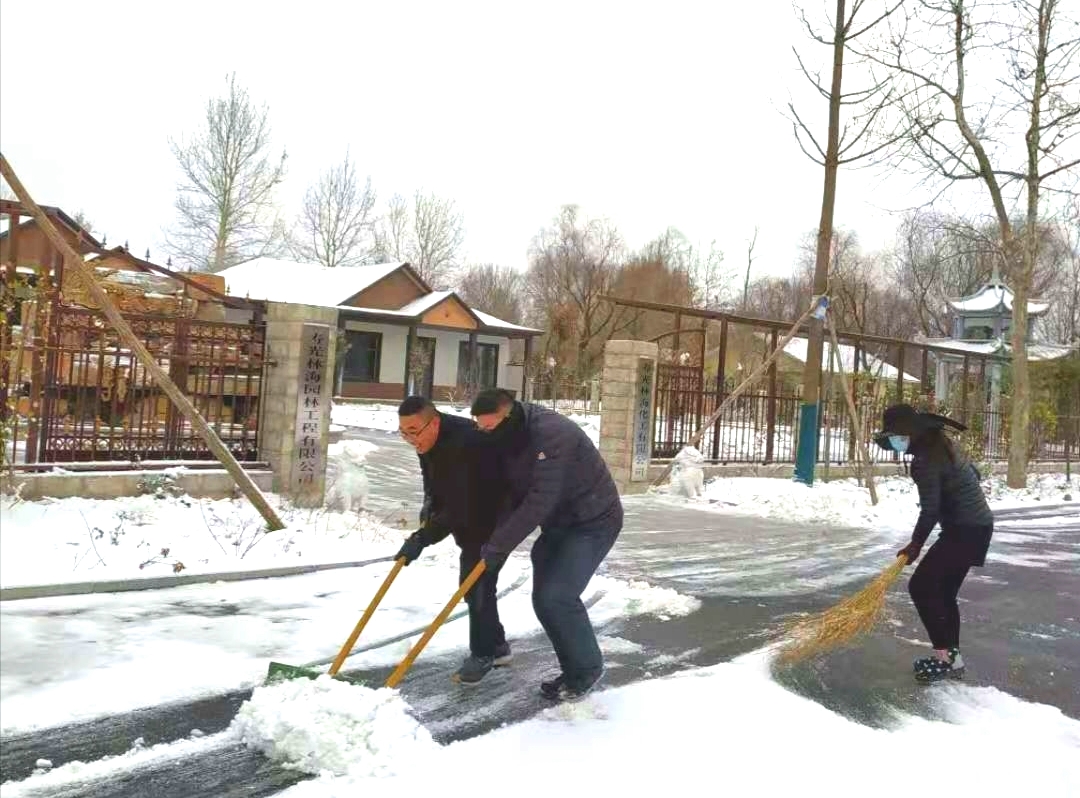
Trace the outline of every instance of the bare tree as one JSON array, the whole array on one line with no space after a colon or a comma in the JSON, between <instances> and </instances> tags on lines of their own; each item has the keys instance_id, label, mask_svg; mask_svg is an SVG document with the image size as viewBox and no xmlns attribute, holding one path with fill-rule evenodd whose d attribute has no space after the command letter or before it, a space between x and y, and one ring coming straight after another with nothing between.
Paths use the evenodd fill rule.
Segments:
<instances>
[{"instance_id":1,"label":"bare tree","mask_svg":"<svg viewBox=\"0 0 1080 798\"><path fill-rule=\"evenodd\" d=\"M464 222L453 201L430 193L426 194L418 190L414 194L411 204L402 196L394 195L389 202L386 212L377 226L375 252L379 259L409 262L424 280L434 287L443 288L449 284L457 267L461 249L464 242Z\"/></svg>"},{"instance_id":2,"label":"bare tree","mask_svg":"<svg viewBox=\"0 0 1080 798\"><path fill-rule=\"evenodd\" d=\"M219 271L243 260L271 252L283 245L284 229L275 206L275 191L284 179L286 156L284 150L279 158L269 155L271 133L266 105L258 107L230 74L226 95L208 100L204 128L185 143L170 142L183 176L175 203L178 218L167 239L167 248L180 265L195 270Z\"/></svg>"},{"instance_id":3,"label":"bare tree","mask_svg":"<svg viewBox=\"0 0 1080 798\"><path fill-rule=\"evenodd\" d=\"M663 268L673 275L683 274L690 287L690 297L679 302L705 308L716 309L726 304L729 297L733 275L726 265L723 252L717 248L714 240L707 249L693 245L685 235L675 227L669 227L659 236L648 243L630 259L630 263L649 264L662 264Z\"/></svg>"},{"instance_id":4,"label":"bare tree","mask_svg":"<svg viewBox=\"0 0 1080 798\"><path fill-rule=\"evenodd\" d=\"M758 236L759 230L755 225L753 235L747 246L747 262L744 280L741 307L744 312L747 309L752 268L755 257L754 253Z\"/></svg>"},{"instance_id":5,"label":"bare tree","mask_svg":"<svg viewBox=\"0 0 1080 798\"><path fill-rule=\"evenodd\" d=\"M376 223L375 232L374 258L378 262L403 262L410 259L410 211L408 201L401 194L395 194L389 200L385 211Z\"/></svg>"},{"instance_id":6,"label":"bare tree","mask_svg":"<svg viewBox=\"0 0 1080 798\"><path fill-rule=\"evenodd\" d=\"M615 227L603 220L584 218L576 205L568 205L563 207L551 226L543 228L533 241L529 268L526 275L527 290L539 320L546 323L549 330L562 330L573 342L569 367L574 368L579 379L592 377L603 342L627 326L635 318L631 313L600 298L609 292L619 272L623 251L622 239ZM544 345L552 345L551 335Z\"/></svg>"},{"instance_id":7,"label":"bare tree","mask_svg":"<svg viewBox=\"0 0 1080 798\"><path fill-rule=\"evenodd\" d=\"M858 39L872 31L892 14L903 0L890 0L880 7L876 17L867 22L863 19L856 21L869 0L853 0L849 14L846 0L836 0L831 36L820 35L800 10L800 17L811 39L832 49L831 78L827 86L820 75L811 73L796 50L796 57L803 74L821 97L828 102L828 121L826 142L824 148L790 102L788 107L796 140L804 153L824 169L823 191L817 238L813 293L821 296L828 292L829 258L833 230L838 170L841 166L874 157L891 146L897 138L895 133L881 137L881 118L889 107L892 93L891 81L871 79L868 84L853 91L843 90L843 75L845 55ZM812 316L803 379L803 402L801 410L801 428L806 432L799 438L795 479L812 484L817 446L816 435L820 386L820 367L824 346L823 321ZM845 122L841 120L844 110L849 117ZM871 136L879 136L880 140L872 142Z\"/></svg>"},{"instance_id":8,"label":"bare tree","mask_svg":"<svg viewBox=\"0 0 1080 798\"><path fill-rule=\"evenodd\" d=\"M93 234L93 225L84 211L81 209L75 213L72 218L80 227L88 233Z\"/></svg>"},{"instance_id":9,"label":"bare tree","mask_svg":"<svg viewBox=\"0 0 1080 798\"><path fill-rule=\"evenodd\" d=\"M1011 348L1013 386L1010 425L1008 484L1014 488L1026 485L1031 394L1027 348L1028 309L1038 257L1041 205L1077 188L1075 170L1080 163L1080 31L1060 0L1016 0L984 6L962 0L919 0L909 5L903 22L870 56L907 84L897 96L897 104L910 123L909 156L923 168L944 181L943 190L971 180L987 190L1014 299ZM999 66L992 83L980 84L969 74L968 59L977 57L987 70ZM989 56L1001 53L1000 66ZM1012 216L1018 210L1023 218L1017 223Z\"/></svg>"},{"instance_id":10,"label":"bare tree","mask_svg":"<svg viewBox=\"0 0 1080 798\"><path fill-rule=\"evenodd\" d=\"M344 160L321 175L317 183L307 189L293 246L297 257L329 267L354 266L368 261L374 246L374 223L373 212L376 196L369 176L362 185L356 173L355 165L346 152Z\"/></svg>"},{"instance_id":11,"label":"bare tree","mask_svg":"<svg viewBox=\"0 0 1080 798\"><path fill-rule=\"evenodd\" d=\"M1053 264L1053 272L1056 278L1044 297L1051 303L1045 324L1046 335L1053 341L1080 346L1080 200L1074 200L1069 211L1061 220L1049 245L1044 247L1043 252Z\"/></svg>"},{"instance_id":12,"label":"bare tree","mask_svg":"<svg viewBox=\"0 0 1080 798\"><path fill-rule=\"evenodd\" d=\"M523 318L523 275L510 268L488 263L471 265L464 269L459 281L458 293L464 301L472 307L511 323L520 324Z\"/></svg>"}]
</instances>

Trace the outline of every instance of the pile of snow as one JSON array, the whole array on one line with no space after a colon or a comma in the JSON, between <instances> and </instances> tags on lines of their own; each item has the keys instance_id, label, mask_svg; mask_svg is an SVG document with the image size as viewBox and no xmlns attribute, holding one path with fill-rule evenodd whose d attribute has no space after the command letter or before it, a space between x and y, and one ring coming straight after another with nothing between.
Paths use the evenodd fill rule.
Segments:
<instances>
[{"instance_id":1,"label":"pile of snow","mask_svg":"<svg viewBox=\"0 0 1080 798\"><path fill-rule=\"evenodd\" d=\"M909 476L893 476L874 479L879 502L875 507L871 504L868 489L853 478L826 482L818 481L812 486L786 479L745 477L719 477L708 482L702 495L692 501L699 506L710 506L719 511L760 516L799 523L856 528L911 529L919 514L918 491ZM1055 504L1071 501L1078 486L1075 477L1071 486L1063 474L1031 475L1027 489L1015 491L1005 488L1004 477L994 476L983 483L992 508L996 509L1040 503ZM672 483L665 492L679 494Z\"/></svg>"},{"instance_id":2,"label":"pile of snow","mask_svg":"<svg viewBox=\"0 0 1080 798\"><path fill-rule=\"evenodd\" d=\"M423 765L423 760L439 749L428 732L409 713L409 707L396 690L353 685L324 675L315 680L297 679L255 688L251 698L242 705L230 728L237 733L243 742L272 759L315 775L328 774L356 779L387 776Z\"/></svg>"},{"instance_id":3,"label":"pile of snow","mask_svg":"<svg viewBox=\"0 0 1080 798\"><path fill-rule=\"evenodd\" d=\"M594 624L620 617L648 615L664 620L688 615L700 609L701 601L693 596L680 593L673 589L655 586L640 580L625 581L603 576L594 576L587 587L586 596L596 591L603 591L604 595L590 611L590 617Z\"/></svg>"},{"instance_id":4,"label":"pile of snow","mask_svg":"<svg viewBox=\"0 0 1080 798\"><path fill-rule=\"evenodd\" d=\"M1004 476L995 475L983 483L989 499L994 507L999 508L1026 506L1038 503L1057 504L1076 501L1080 492L1080 475L1074 474L1068 479L1063 472L1055 473L1029 475L1026 489L1013 489L1008 487Z\"/></svg>"},{"instance_id":5,"label":"pile of snow","mask_svg":"<svg viewBox=\"0 0 1080 798\"><path fill-rule=\"evenodd\" d=\"M329 446L327 456L326 489L324 503L327 508L340 511L359 510L363 509L369 492L369 484L365 464L367 455L378 448L370 442L359 440L346 440Z\"/></svg>"},{"instance_id":6,"label":"pile of snow","mask_svg":"<svg viewBox=\"0 0 1080 798\"><path fill-rule=\"evenodd\" d=\"M150 494L115 499L51 498L29 501L0 497L4 531L0 538L0 586L138 578L179 573L208 573L225 570L249 570L286 564L308 564L349 561L393 554L403 535L369 514L297 507L274 493L265 496L287 527L267 533L264 519L246 498L211 500L159 490ZM362 464L354 460L337 487L349 502L363 501L366 491Z\"/></svg>"}]
</instances>

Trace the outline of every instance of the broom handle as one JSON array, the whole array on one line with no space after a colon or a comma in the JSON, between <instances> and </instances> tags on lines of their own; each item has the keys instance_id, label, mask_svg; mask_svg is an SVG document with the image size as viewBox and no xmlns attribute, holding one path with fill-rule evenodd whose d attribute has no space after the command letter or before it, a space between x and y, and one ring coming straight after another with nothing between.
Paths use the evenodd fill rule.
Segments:
<instances>
[{"instance_id":1,"label":"broom handle","mask_svg":"<svg viewBox=\"0 0 1080 798\"><path fill-rule=\"evenodd\" d=\"M385 683L385 687L392 688L396 687L417 657L452 611L454 607L473 586L483 573L485 569L485 563L482 559L473 569L423 635L389 677Z\"/></svg>"},{"instance_id":2,"label":"broom handle","mask_svg":"<svg viewBox=\"0 0 1080 798\"><path fill-rule=\"evenodd\" d=\"M332 676L336 675L351 652L359 636L369 621L378 605L405 563L405 557L399 557L360 619L327 672Z\"/></svg>"}]
</instances>

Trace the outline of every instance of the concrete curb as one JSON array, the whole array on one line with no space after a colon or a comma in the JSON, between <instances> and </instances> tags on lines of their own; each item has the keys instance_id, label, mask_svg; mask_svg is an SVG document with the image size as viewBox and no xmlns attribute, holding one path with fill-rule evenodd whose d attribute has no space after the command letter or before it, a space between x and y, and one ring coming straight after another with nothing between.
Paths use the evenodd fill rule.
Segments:
<instances>
[{"instance_id":1,"label":"concrete curb","mask_svg":"<svg viewBox=\"0 0 1080 798\"><path fill-rule=\"evenodd\" d=\"M142 579L18 586L0 589L0 602L52 597L164 589L186 585L224 581L230 582L301 575L343 568L357 568L379 563L393 561L393 555L369 560L269 568L249 571L236 571L154 577Z\"/></svg>"}]
</instances>

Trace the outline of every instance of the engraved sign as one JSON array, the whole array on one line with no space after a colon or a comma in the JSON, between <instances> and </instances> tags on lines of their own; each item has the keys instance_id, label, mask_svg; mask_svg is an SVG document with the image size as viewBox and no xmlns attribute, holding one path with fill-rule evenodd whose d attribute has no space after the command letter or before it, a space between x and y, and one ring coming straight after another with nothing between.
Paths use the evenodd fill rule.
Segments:
<instances>
[{"instance_id":1,"label":"engraved sign","mask_svg":"<svg viewBox=\"0 0 1080 798\"><path fill-rule=\"evenodd\" d=\"M634 416L631 481L646 480L651 455L652 441L652 431L651 427L655 374L655 364L653 360L641 358L638 362L637 376L634 394Z\"/></svg>"},{"instance_id":2,"label":"engraved sign","mask_svg":"<svg viewBox=\"0 0 1080 798\"><path fill-rule=\"evenodd\" d=\"M292 486L295 493L304 494L317 494L316 498L321 504L321 494L324 490L325 460L325 442L322 432L330 410L329 386L326 377L328 372L327 363L329 353L330 329L328 325L304 324L302 332L295 430L294 462Z\"/></svg>"}]
</instances>

